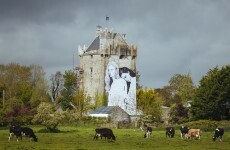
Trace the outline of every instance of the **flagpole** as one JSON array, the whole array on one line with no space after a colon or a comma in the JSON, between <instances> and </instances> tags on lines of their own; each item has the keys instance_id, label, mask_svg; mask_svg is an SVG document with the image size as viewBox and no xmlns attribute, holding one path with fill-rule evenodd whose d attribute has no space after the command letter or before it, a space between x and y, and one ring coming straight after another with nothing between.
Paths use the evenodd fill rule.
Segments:
<instances>
[{"instance_id":1,"label":"flagpole","mask_svg":"<svg viewBox=\"0 0 230 150\"><path fill-rule=\"evenodd\" d=\"M73 72L74 70L74 52L73 54Z\"/></svg>"},{"instance_id":2,"label":"flagpole","mask_svg":"<svg viewBox=\"0 0 230 150\"><path fill-rule=\"evenodd\" d=\"M107 25L107 21L109 21L109 17L107 15L106 17L106 26L108 29Z\"/></svg>"}]
</instances>

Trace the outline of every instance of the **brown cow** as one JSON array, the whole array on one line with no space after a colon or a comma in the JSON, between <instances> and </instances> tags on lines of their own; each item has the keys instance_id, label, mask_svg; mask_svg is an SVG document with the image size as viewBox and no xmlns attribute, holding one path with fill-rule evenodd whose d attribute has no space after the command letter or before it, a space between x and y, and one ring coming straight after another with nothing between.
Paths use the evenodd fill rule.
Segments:
<instances>
[{"instance_id":1,"label":"brown cow","mask_svg":"<svg viewBox=\"0 0 230 150\"><path fill-rule=\"evenodd\" d=\"M186 139L189 139L187 138L191 139L193 137L200 139L201 132L200 129L189 129L188 134L185 135Z\"/></svg>"}]
</instances>

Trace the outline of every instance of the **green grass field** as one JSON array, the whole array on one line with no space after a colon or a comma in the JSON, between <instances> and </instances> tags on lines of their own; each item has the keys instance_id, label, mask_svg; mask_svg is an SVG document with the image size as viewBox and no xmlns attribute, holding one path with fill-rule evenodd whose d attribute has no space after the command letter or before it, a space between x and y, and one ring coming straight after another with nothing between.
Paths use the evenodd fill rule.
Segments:
<instances>
[{"instance_id":1,"label":"green grass field","mask_svg":"<svg viewBox=\"0 0 230 150\"><path fill-rule=\"evenodd\" d=\"M170 139L165 137L165 131L161 131L153 128L153 133L150 138L146 139L143 138L144 133L138 129L112 129L116 137L117 138L115 142L111 141L107 141L103 139L93 140L95 132L93 127L60 127L61 133L41 133L37 131L43 129L43 127L33 126L31 127L35 132L35 133L38 138L38 142L32 142L27 138L23 138L23 140L18 142L15 140L8 143L9 129L0 129L0 149L3 150L141 150L145 149L166 150L173 150L171 149L180 150L226 150L230 149L230 133L225 131L223 142L220 142L219 139L215 142L212 141L213 132L202 132L201 140L184 140L180 139L179 132L177 129L176 132L175 137Z\"/></svg>"}]
</instances>

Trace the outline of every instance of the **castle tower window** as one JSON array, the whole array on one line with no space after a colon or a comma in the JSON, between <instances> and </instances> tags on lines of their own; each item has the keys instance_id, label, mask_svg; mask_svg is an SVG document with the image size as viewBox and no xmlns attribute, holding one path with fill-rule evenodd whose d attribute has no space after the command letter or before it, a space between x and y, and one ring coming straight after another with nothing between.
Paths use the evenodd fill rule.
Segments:
<instances>
[{"instance_id":1,"label":"castle tower window","mask_svg":"<svg viewBox=\"0 0 230 150\"><path fill-rule=\"evenodd\" d=\"M127 48L126 50L127 54L125 55L130 56L131 56L131 50Z\"/></svg>"},{"instance_id":2,"label":"castle tower window","mask_svg":"<svg viewBox=\"0 0 230 150\"><path fill-rule=\"evenodd\" d=\"M93 57L93 55L91 55L91 60Z\"/></svg>"},{"instance_id":3,"label":"castle tower window","mask_svg":"<svg viewBox=\"0 0 230 150\"><path fill-rule=\"evenodd\" d=\"M120 55L119 59L121 59L125 58L125 55Z\"/></svg>"},{"instance_id":4,"label":"castle tower window","mask_svg":"<svg viewBox=\"0 0 230 150\"><path fill-rule=\"evenodd\" d=\"M90 67L90 74L92 77L93 71L93 67Z\"/></svg>"},{"instance_id":5,"label":"castle tower window","mask_svg":"<svg viewBox=\"0 0 230 150\"><path fill-rule=\"evenodd\" d=\"M124 55L125 57L126 53L126 49L125 48L121 48L120 51L120 55Z\"/></svg>"}]
</instances>

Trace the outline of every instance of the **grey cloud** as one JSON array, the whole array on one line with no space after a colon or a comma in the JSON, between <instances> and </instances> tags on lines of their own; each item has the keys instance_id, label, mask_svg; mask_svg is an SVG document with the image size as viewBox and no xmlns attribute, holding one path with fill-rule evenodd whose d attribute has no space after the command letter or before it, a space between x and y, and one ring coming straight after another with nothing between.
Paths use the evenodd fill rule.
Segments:
<instances>
[{"instance_id":1,"label":"grey cloud","mask_svg":"<svg viewBox=\"0 0 230 150\"><path fill-rule=\"evenodd\" d=\"M168 79L177 73L184 74L191 70L193 79L196 84L207 71L213 67L229 64L229 59L230 53L229 49L230 45L230 20L227 18L230 13L230 2L226 0L211 0L207 1L189 0L176 0L172 1L168 0L124 0L119 0L115 1L109 0L99 0L95 1L87 0L47 0L43 1L37 0L0 0L0 63L17 62L23 64L38 64L42 65L48 75L59 70L64 71L72 68L72 55L77 56L77 46L85 44L89 45L95 37L95 27L98 25L106 26L105 17L109 15L110 19L107 23L107 26L114 29L115 32L126 33L128 43L134 43L138 46L137 69L141 75L141 84L145 86L158 88L168 84ZM75 57L74 63L78 66L79 62L78 57Z\"/></svg>"}]
</instances>

